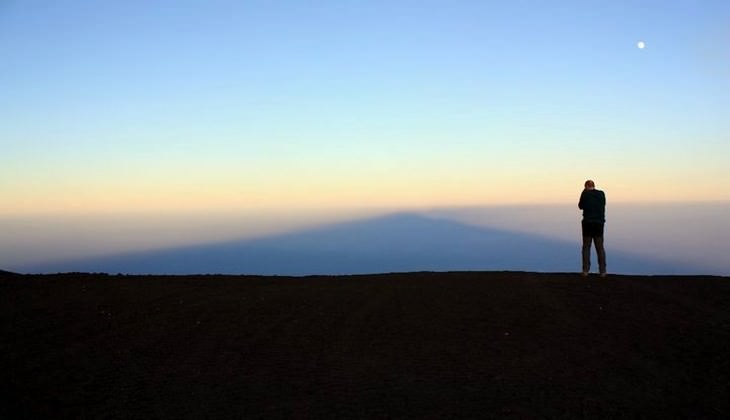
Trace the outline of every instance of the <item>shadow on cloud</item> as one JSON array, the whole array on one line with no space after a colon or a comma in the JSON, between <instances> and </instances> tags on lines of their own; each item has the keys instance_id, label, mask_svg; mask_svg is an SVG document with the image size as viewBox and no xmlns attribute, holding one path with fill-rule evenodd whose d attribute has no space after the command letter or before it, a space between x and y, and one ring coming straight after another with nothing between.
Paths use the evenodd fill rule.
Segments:
<instances>
[{"instance_id":1,"label":"shadow on cloud","mask_svg":"<svg viewBox=\"0 0 730 420\"><path fill-rule=\"evenodd\" d=\"M262 238L214 243L49 263L28 267L27 271L44 273L75 271L138 274L191 274L195 273L281 275L299 275L322 274L327 275L417 271L490 270L569 272L579 271L580 243L559 240L518 232L473 226L411 213L399 213L384 216L335 224L317 228ZM608 248L609 270L614 273L639 274L682 274L698 272L696 267L632 255L624 252L614 252Z\"/></svg>"}]
</instances>

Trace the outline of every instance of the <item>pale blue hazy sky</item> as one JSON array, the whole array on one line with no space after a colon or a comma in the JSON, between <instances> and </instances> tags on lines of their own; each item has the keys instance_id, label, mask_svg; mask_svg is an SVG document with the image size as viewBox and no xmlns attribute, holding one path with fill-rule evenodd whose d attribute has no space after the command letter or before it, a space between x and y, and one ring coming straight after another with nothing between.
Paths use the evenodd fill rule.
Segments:
<instances>
[{"instance_id":1,"label":"pale blue hazy sky","mask_svg":"<svg viewBox=\"0 0 730 420\"><path fill-rule=\"evenodd\" d=\"M572 202L584 179L591 177L617 201L730 200L730 183L726 167L730 146L730 1L120 1L0 1L0 8L0 214L150 210L159 211L369 205L396 206Z\"/></svg>"}]
</instances>

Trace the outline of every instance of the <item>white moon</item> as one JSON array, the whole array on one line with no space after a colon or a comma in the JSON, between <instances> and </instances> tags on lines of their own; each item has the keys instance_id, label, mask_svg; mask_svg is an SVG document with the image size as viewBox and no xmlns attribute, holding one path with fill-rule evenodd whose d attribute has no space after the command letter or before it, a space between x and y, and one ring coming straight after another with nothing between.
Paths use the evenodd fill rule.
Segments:
<instances>
[{"instance_id":1,"label":"white moon","mask_svg":"<svg viewBox=\"0 0 730 420\"><path fill-rule=\"evenodd\" d=\"M646 45L644 41L638 41L637 43L637 47L640 49L644 49Z\"/></svg>"}]
</instances>

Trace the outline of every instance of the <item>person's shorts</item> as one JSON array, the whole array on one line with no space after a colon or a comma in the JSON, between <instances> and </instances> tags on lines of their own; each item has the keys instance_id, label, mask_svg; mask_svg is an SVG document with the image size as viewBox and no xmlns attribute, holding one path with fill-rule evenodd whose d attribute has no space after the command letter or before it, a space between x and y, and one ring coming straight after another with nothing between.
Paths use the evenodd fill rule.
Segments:
<instances>
[{"instance_id":1,"label":"person's shorts","mask_svg":"<svg viewBox=\"0 0 730 420\"><path fill-rule=\"evenodd\" d=\"M582 232L583 236L594 237L602 237L604 233L604 223L589 222L583 221L582 224Z\"/></svg>"}]
</instances>

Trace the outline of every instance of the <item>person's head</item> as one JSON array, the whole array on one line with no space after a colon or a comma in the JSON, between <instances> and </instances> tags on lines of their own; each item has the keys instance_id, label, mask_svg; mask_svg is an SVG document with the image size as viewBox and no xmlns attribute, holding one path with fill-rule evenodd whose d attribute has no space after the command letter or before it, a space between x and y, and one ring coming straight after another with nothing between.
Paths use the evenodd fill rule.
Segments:
<instances>
[{"instance_id":1,"label":"person's head","mask_svg":"<svg viewBox=\"0 0 730 420\"><path fill-rule=\"evenodd\" d=\"M595 185L594 181L590 180L586 180L584 184L585 189L587 190L591 190L595 189Z\"/></svg>"}]
</instances>

